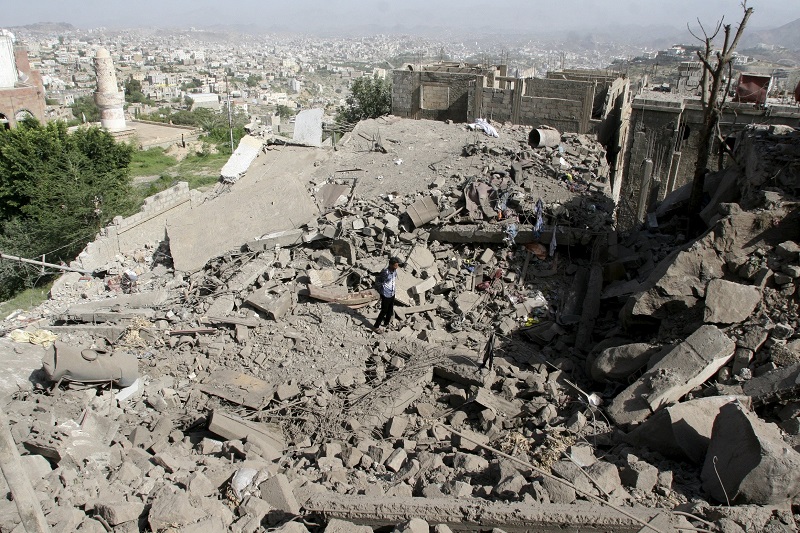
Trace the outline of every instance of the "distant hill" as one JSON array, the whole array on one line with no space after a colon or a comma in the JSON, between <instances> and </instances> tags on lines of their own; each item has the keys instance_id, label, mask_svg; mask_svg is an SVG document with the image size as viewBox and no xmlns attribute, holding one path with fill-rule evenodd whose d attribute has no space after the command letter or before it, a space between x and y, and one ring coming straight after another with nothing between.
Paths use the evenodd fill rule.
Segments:
<instances>
[{"instance_id":1,"label":"distant hill","mask_svg":"<svg viewBox=\"0 0 800 533\"><path fill-rule=\"evenodd\" d=\"M747 27L742 38L743 44L750 46L761 43L779 46L792 50L800 50L800 18L774 29L751 32L747 32Z\"/></svg>"},{"instance_id":2,"label":"distant hill","mask_svg":"<svg viewBox=\"0 0 800 533\"><path fill-rule=\"evenodd\" d=\"M74 31L76 28L71 24L63 22L40 22L21 26L16 27L34 33L53 33Z\"/></svg>"}]
</instances>

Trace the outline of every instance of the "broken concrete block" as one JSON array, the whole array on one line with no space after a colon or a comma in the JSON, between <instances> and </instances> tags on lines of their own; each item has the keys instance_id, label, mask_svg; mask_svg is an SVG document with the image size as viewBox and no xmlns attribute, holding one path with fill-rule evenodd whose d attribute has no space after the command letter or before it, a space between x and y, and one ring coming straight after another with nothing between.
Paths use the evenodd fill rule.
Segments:
<instances>
[{"instance_id":1,"label":"broken concrete block","mask_svg":"<svg viewBox=\"0 0 800 533\"><path fill-rule=\"evenodd\" d=\"M719 502L744 503L763 505L788 505L800 495L800 454L783 441L778 425L764 422L737 403L729 403L721 408L714 425L701 476L704 490Z\"/></svg>"},{"instance_id":2,"label":"broken concrete block","mask_svg":"<svg viewBox=\"0 0 800 533\"><path fill-rule=\"evenodd\" d=\"M408 425L408 418L404 416L395 416L390 419L387 423L384 429L384 435L388 438L398 438L402 437L403 433Z\"/></svg>"},{"instance_id":3,"label":"broken concrete block","mask_svg":"<svg viewBox=\"0 0 800 533\"><path fill-rule=\"evenodd\" d=\"M614 398L607 410L610 417L619 425L626 425L643 421L654 411L663 406L677 401L692 389L702 384L730 360L735 350L735 342L713 325L704 325L673 349L639 379Z\"/></svg>"},{"instance_id":4,"label":"broken concrete block","mask_svg":"<svg viewBox=\"0 0 800 533\"><path fill-rule=\"evenodd\" d=\"M36 482L52 472L52 468L50 462L44 457L40 455L24 455L20 457L23 468L35 487Z\"/></svg>"},{"instance_id":5,"label":"broken concrete block","mask_svg":"<svg viewBox=\"0 0 800 533\"><path fill-rule=\"evenodd\" d=\"M279 295L271 294L263 290L258 290L249 295L245 301L245 303L253 307L266 313L267 317L273 320L278 320L287 314L290 310L293 304L292 296L289 291L285 291Z\"/></svg>"},{"instance_id":6,"label":"broken concrete block","mask_svg":"<svg viewBox=\"0 0 800 533\"><path fill-rule=\"evenodd\" d=\"M193 496L204 497L213 495L218 488L201 472L195 472L188 477L185 483L187 491Z\"/></svg>"},{"instance_id":7,"label":"broken concrete block","mask_svg":"<svg viewBox=\"0 0 800 533\"><path fill-rule=\"evenodd\" d=\"M396 448L389 456L385 461L384 464L388 469L394 472L398 472L401 468L407 457L406 451L402 448Z\"/></svg>"},{"instance_id":8,"label":"broken concrete block","mask_svg":"<svg viewBox=\"0 0 800 533\"><path fill-rule=\"evenodd\" d=\"M211 516L200 521L194 524L191 524L180 529L180 533L226 533L228 529L222 519L217 516ZM307 530L300 524L296 524L304 528L297 531L307 533ZM277 531L284 531L286 530L280 529ZM291 532L296 530L287 530Z\"/></svg>"},{"instance_id":9,"label":"broken concrete block","mask_svg":"<svg viewBox=\"0 0 800 533\"><path fill-rule=\"evenodd\" d=\"M491 262L494 257L494 251L490 248L486 248L479 258L479 262L485 264L489 264L487 263Z\"/></svg>"},{"instance_id":10,"label":"broken concrete block","mask_svg":"<svg viewBox=\"0 0 800 533\"><path fill-rule=\"evenodd\" d=\"M456 452L453 461L453 467L457 469L462 470L468 473L477 473L485 471L489 468L489 461L479 455L468 453Z\"/></svg>"},{"instance_id":11,"label":"broken concrete block","mask_svg":"<svg viewBox=\"0 0 800 533\"><path fill-rule=\"evenodd\" d=\"M591 446L585 445L572 445L567 451L570 459L581 467L588 467L595 463L597 459Z\"/></svg>"},{"instance_id":12,"label":"broken concrete block","mask_svg":"<svg viewBox=\"0 0 800 533\"><path fill-rule=\"evenodd\" d=\"M490 439L486 436L467 429L460 430L464 437L454 434L452 436L452 444L460 450L469 452L481 449L481 445L488 445Z\"/></svg>"},{"instance_id":13,"label":"broken concrete block","mask_svg":"<svg viewBox=\"0 0 800 533\"><path fill-rule=\"evenodd\" d=\"M269 460L275 460L281 457L286 445L284 437L278 427L243 419L216 409L211 413L208 430L228 440L245 440L254 444L260 449L264 457Z\"/></svg>"},{"instance_id":14,"label":"broken concrete block","mask_svg":"<svg viewBox=\"0 0 800 533\"><path fill-rule=\"evenodd\" d=\"M730 324L742 322L750 316L761 300L761 293L756 286L745 285L720 279L714 279L708 282L706 289L704 316L704 322L709 323Z\"/></svg>"},{"instance_id":15,"label":"broken concrete block","mask_svg":"<svg viewBox=\"0 0 800 533\"><path fill-rule=\"evenodd\" d=\"M493 488L493 492L499 496L517 496L527 483L526 479L521 474L514 474L502 480Z\"/></svg>"},{"instance_id":16,"label":"broken concrete block","mask_svg":"<svg viewBox=\"0 0 800 533\"><path fill-rule=\"evenodd\" d=\"M194 507L185 492L181 491L174 494L166 493L162 493L154 499L148 515L148 522L152 531L158 531L171 527L173 528L185 526L193 523L206 514Z\"/></svg>"},{"instance_id":17,"label":"broken concrete block","mask_svg":"<svg viewBox=\"0 0 800 533\"><path fill-rule=\"evenodd\" d=\"M753 399L754 403L759 404L766 403L786 397L786 395L796 393L800 388L800 363L789 366L778 368L767 372L746 382L743 387L744 393Z\"/></svg>"},{"instance_id":18,"label":"broken concrete block","mask_svg":"<svg viewBox=\"0 0 800 533\"><path fill-rule=\"evenodd\" d=\"M259 488L261 491L261 498L273 507L286 513L295 515L300 513L300 507L295 497L290 485L287 477L283 474L276 474L260 484Z\"/></svg>"},{"instance_id":19,"label":"broken concrete block","mask_svg":"<svg viewBox=\"0 0 800 533\"><path fill-rule=\"evenodd\" d=\"M634 343L604 349L591 365L591 376L597 381L622 381L646 365L649 360L660 349L649 344L643 343Z\"/></svg>"},{"instance_id":20,"label":"broken concrete block","mask_svg":"<svg viewBox=\"0 0 800 533\"><path fill-rule=\"evenodd\" d=\"M192 470L196 467L196 463L189 459L181 458L177 458L168 453L162 453L158 453L153 457L153 461L164 468L168 473L174 473L180 470Z\"/></svg>"},{"instance_id":21,"label":"broken concrete block","mask_svg":"<svg viewBox=\"0 0 800 533\"><path fill-rule=\"evenodd\" d=\"M476 403L496 413L508 418L513 418L523 411L518 403L508 401L498 396L488 389L479 386L467 401Z\"/></svg>"},{"instance_id":22,"label":"broken concrete block","mask_svg":"<svg viewBox=\"0 0 800 533\"><path fill-rule=\"evenodd\" d=\"M571 504L575 502L577 498L576 492L572 487L548 477L544 477L541 481L542 486L546 491L549 497L551 503L562 504Z\"/></svg>"},{"instance_id":23,"label":"broken concrete block","mask_svg":"<svg viewBox=\"0 0 800 533\"><path fill-rule=\"evenodd\" d=\"M416 296L422 295L426 292L434 288L436 284L436 278L430 277L422 281L411 287L411 293Z\"/></svg>"},{"instance_id":24,"label":"broken concrete block","mask_svg":"<svg viewBox=\"0 0 800 533\"><path fill-rule=\"evenodd\" d=\"M605 493L610 494L619 489L622 485L618 469L614 464L601 460L588 467L586 471L594 480L597 484Z\"/></svg>"},{"instance_id":25,"label":"broken concrete block","mask_svg":"<svg viewBox=\"0 0 800 533\"><path fill-rule=\"evenodd\" d=\"M407 209L406 213L409 217L414 225L414 226L418 228L437 218L439 215L439 210L434 199L430 195L419 199Z\"/></svg>"},{"instance_id":26,"label":"broken concrete block","mask_svg":"<svg viewBox=\"0 0 800 533\"><path fill-rule=\"evenodd\" d=\"M698 464L703 463L711 436L714 422L723 406L735 400L741 401L744 405L749 405L749 398L742 396L712 396L714 397L701 398L675 404L655 414L625 437L627 442L640 446L646 446L665 455L681 459L686 458Z\"/></svg>"},{"instance_id":27,"label":"broken concrete block","mask_svg":"<svg viewBox=\"0 0 800 533\"><path fill-rule=\"evenodd\" d=\"M465 291L458 295L455 301L457 309L461 314L467 314L475 307L482 298L480 294L472 291Z\"/></svg>"},{"instance_id":28,"label":"broken concrete block","mask_svg":"<svg viewBox=\"0 0 800 533\"><path fill-rule=\"evenodd\" d=\"M279 401L283 401L299 396L301 392L299 387L296 382L291 382L289 383L283 383L278 386L276 392L276 397Z\"/></svg>"},{"instance_id":29,"label":"broken concrete block","mask_svg":"<svg viewBox=\"0 0 800 533\"><path fill-rule=\"evenodd\" d=\"M138 519L144 511L144 504L137 502L126 502L122 501L118 502L101 501L95 504L95 512L103 518L109 525L113 526Z\"/></svg>"},{"instance_id":30,"label":"broken concrete block","mask_svg":"<svg viewBox=\"0 0 800 533\"><path fill-rule=\"evenodd\" d=\"M659 472L657 468L644 461L635 461L620 470L620 478L623 484L629 487L641 490L645 492L649 492L653 490L658 481L658 476Z\"/></svg>"},{"instance_id":31,"label":"broken concrete block","mask_svg":"<svg viewBox=\"0 0 800 533\"><path fill-rule=\"evenodd\" d=\"M397 525L393 533L429 533L430 526L426 521L420 518L411 518L411 519Z\"/></svg>"},{"instance_id":32,"label":"broken concrete block","mask_svg":"<svg viewBox=\"0 0 800 533\"><path fill-rule=\"evenodd\" d=\"M360 526L348 521L343 520L341 519L333 518L328 521L327 526L324 531L324 533L373 533L373 529L368 526Z\"/></svg>"}]
</instances>

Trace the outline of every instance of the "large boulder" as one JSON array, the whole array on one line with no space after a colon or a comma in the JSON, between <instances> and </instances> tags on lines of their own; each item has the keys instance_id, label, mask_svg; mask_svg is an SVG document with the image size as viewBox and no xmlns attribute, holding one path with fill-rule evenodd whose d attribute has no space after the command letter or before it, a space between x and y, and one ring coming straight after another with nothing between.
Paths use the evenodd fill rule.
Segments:
<instances>
[{"instance_id":1,"label":"large boulder","mask_svg":"<svg viewBox=\"0 0 800 533\"><path fill-rule=\"evenodd\" d=\"M778 426L761 420L738 403L731 403L722 407L714 423L712 434L701 475L704 490L718 502L745 503L763 505L788 505L800 495L800 454L783 440Z\"/></svg>"}]
</instances>

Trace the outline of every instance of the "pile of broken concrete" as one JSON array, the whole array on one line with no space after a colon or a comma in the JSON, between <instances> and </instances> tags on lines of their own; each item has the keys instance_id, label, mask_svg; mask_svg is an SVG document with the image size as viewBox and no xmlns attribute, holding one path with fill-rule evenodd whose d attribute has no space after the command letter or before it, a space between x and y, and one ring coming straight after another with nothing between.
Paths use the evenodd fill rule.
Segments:
<instances>
[{"instance_id":1,"label":"pile of broken concrete","mask_svg":"<svg viewBox=\"0 0 800 533\"><path fill-rule=\"evenodd\" d=\"M740 141L738 154L759 161L731 174L734 185L710 205L710 231L689 243L665 217L657 227L619 236L611 230L602 154L584 136L564 135L559 146L530 149L520 128L498 125L500 136L519 136L508 148L483 139L465 144L463 157L482 158L476 175L440 173L414 193L385 192L360 197L354 176L332 176L309 183L321 215L294 231L262 236L188 274L174 271L156 242L118 258L106 280L68 275L53 289L54 299L30 313L18 313L3 323L13 339L2 340L10 351L34 350L51 364L19 384L4 410L24 468L52 531L286 531L554 531L566 528L609 531L796 531L800 457L800 347L796 289L800 275L798 207L787 185L769 189L751 184L796 156L800 141L794 132L750 131ZM377 312L374 276L392 254L402 257L393 327L381 336L370 329ZM575 195L574 200L542 198L542 224L537 226L537 192L552 186ZM20 527L14 501L2 502L0 530ZM127 295L112 275L134 270L138 283Z\"/></svg>"}]
</instances>

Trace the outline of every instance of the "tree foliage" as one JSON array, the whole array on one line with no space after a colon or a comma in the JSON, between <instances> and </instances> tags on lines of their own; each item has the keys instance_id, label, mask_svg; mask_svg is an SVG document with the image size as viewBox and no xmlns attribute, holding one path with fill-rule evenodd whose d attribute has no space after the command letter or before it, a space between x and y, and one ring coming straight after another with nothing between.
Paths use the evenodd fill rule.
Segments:
<instances>
[{"instance_id":1,"label":"tree foliage","mask_svg":"<svg viewBox=\"0 0 800 533\"><path fill-rule=\"evenodd\" d=\"M70 261L114 215L131 213L132 207L131 183L128 170L133 149L128 145L116 143L111 135L97 127L80 128L69 134L65 122L56 121L43 126L31 119L11 130L0 131L0 251L15 255L38 258L44 254L47 262ZM4 266L0 273L0 297L6 297L25 284L24 269L10 269Z\"/></svg>"},{"instance_id":2,"label":"tree foliage","mask_svg":"<svg viewBox=\"0 0 800 533\"><path fill-rule=\"evenodd\" d=\"M259 85L259 84L263 79L263 77L259 74L250 74L247 79L246 83L248 87L255 87Z\"/></svg>"},{"instance_id":3,"label":"tree foliage","mask_svg":"<svg viewBox=\"0 0 800 533\"><path fill-rule=\"evenodd\" d=\"M71 106L71 109L74 117L84 123L84 116L86 122L99 122L101 118L101 113L92 96L82 96L84 97L77 98Z\"/></svg>"},{"instance_id":4,"label":"tree foliage","mask_svg":"<svg viewBox=\"0 0 800 533\"><path fill-rule=\"evenodd\" d=\"M124 82L125 101L129 103L150 103L150 101L142 91L142 86L141 81L134 79L132 75Z\"/></svg>"},{"instance_id":5,"label":"tree foliage","mask_svg":"<svg viewBox=\"0 0 800 533\"><path fill-rule=\"evenodd\" d=\"M372 77L362 77L355 80L351 87L351 93L346 99L346 104L338 109L337 121L353 124L368 118L374 118L391 113L391 84L387 81L376 76Z\"/></svg>"},{"instance_id":6,"label":"tree foliage","mask_svg":"<svg viewBox=\"0 0 800 533\"><path fill-rule=\"evenodd\" d=\"M291 117L295 114L294 110L287 106L282 104L278 104L276 108L277 113L281 119L286 119Z\"/></svg>"}]
</instances>

